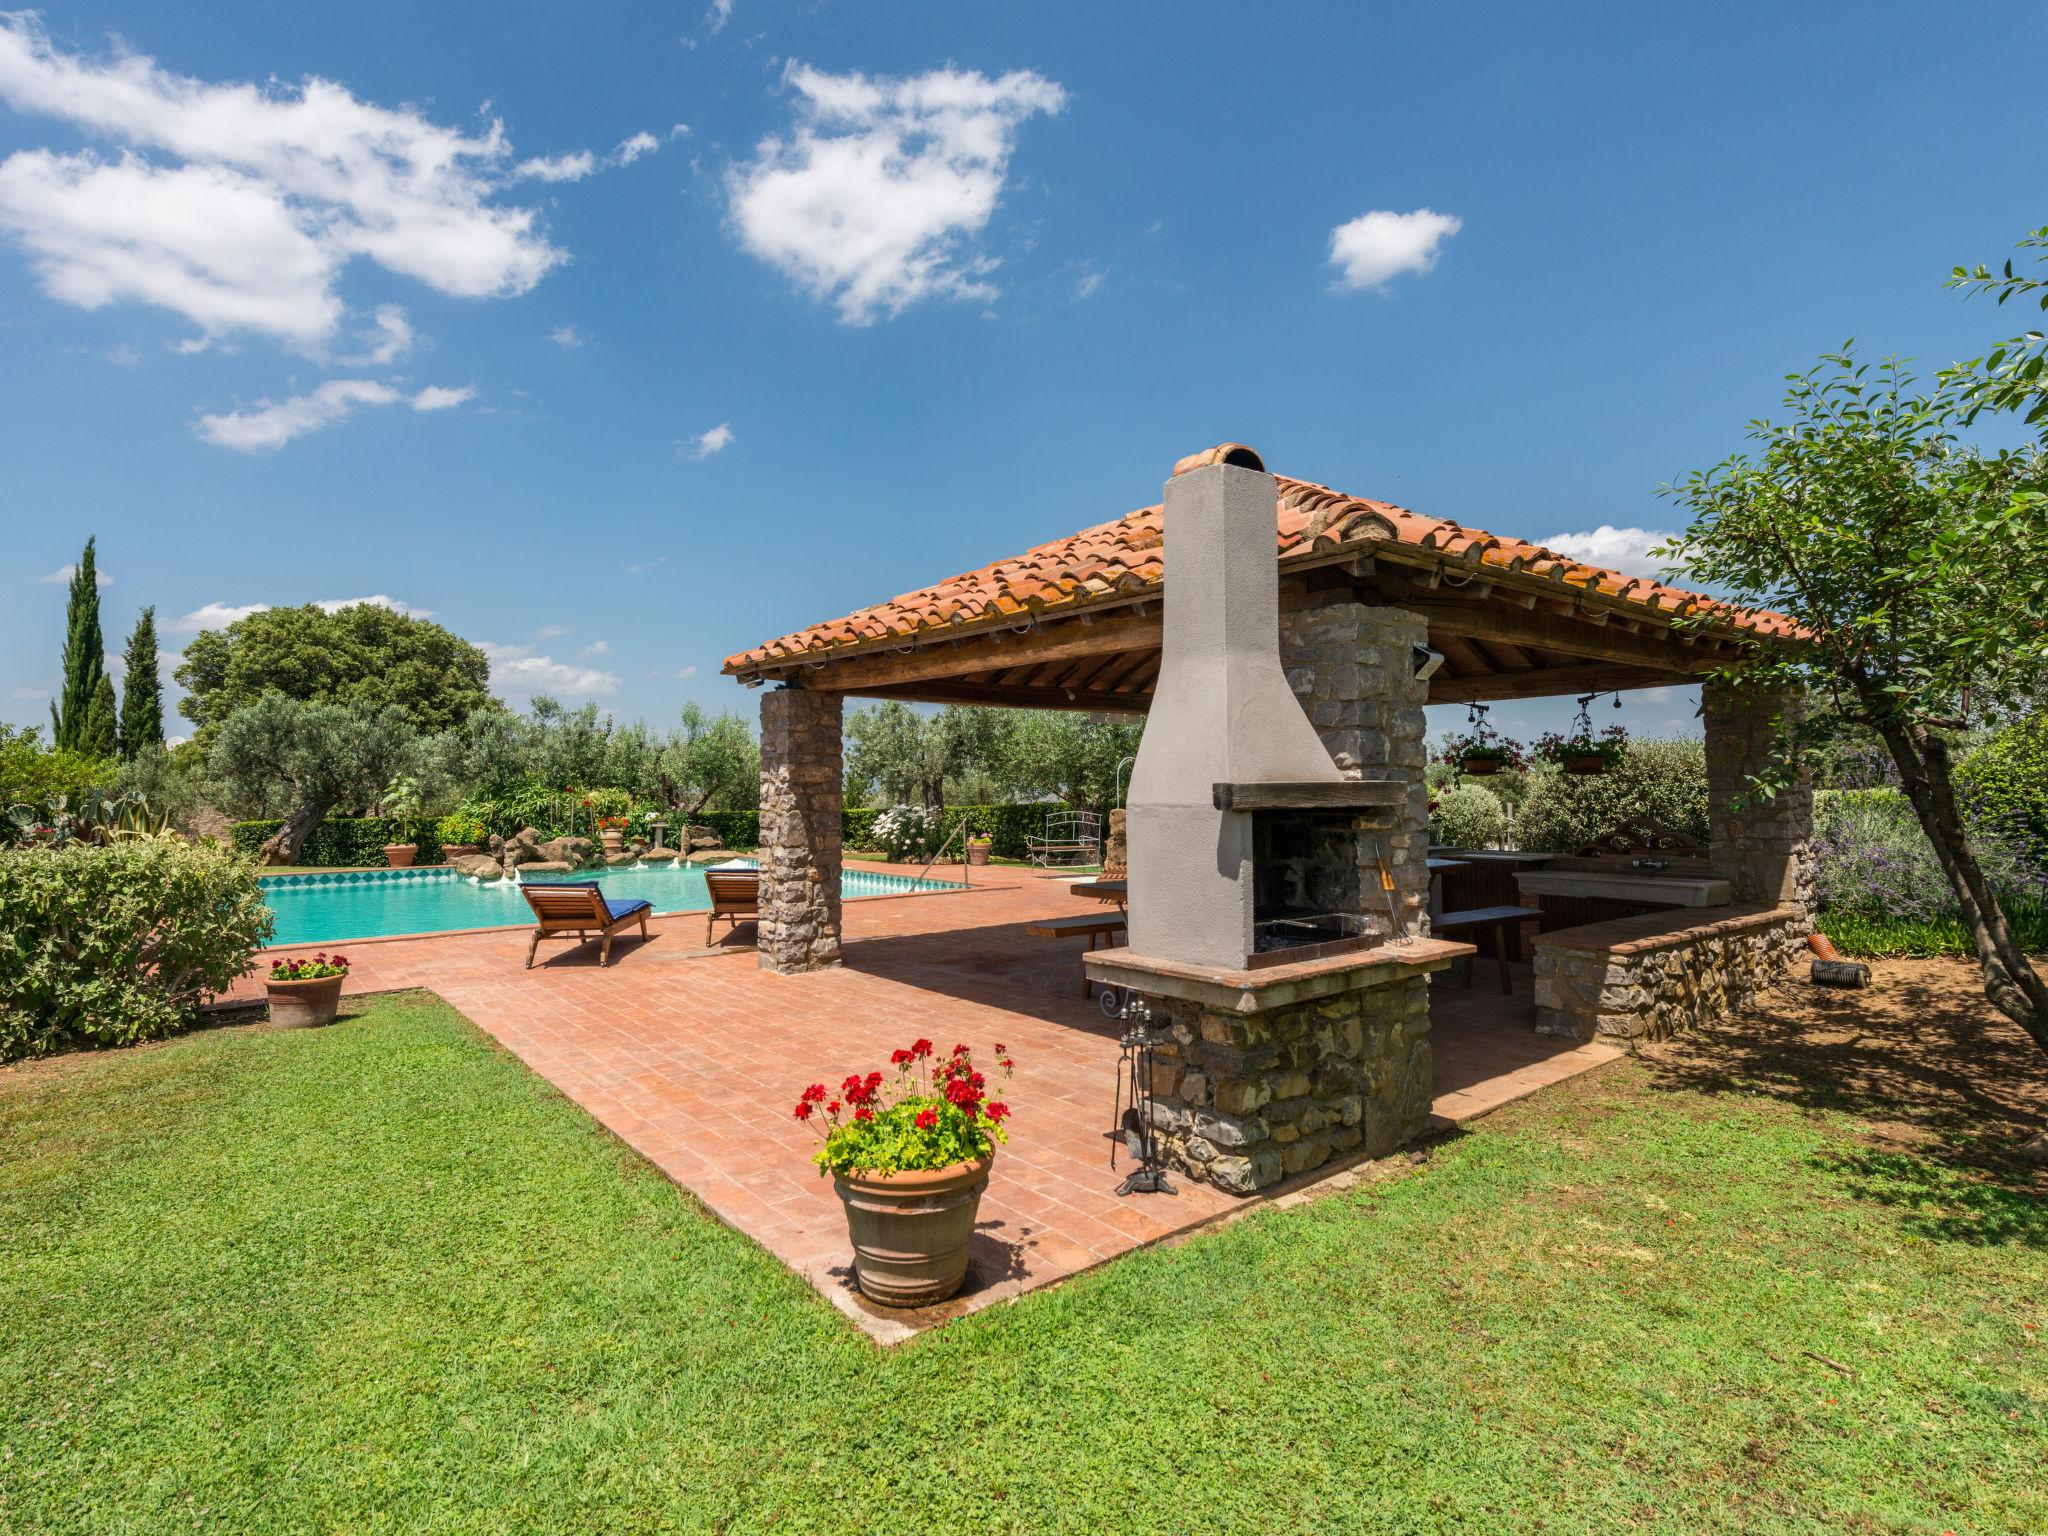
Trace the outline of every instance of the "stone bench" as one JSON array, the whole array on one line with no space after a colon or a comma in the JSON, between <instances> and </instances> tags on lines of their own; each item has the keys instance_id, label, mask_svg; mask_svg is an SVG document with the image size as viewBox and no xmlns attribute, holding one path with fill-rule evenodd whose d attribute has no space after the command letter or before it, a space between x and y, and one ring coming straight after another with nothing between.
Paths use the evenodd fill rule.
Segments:
<instances>
[{"instance_id":1,"label":"stone bench","mask_svg":"<svg viewBox=\"0 0 2048 1536\"><path fill-rule=\"evenodd\" d=\"M1658 911L1539 934L1533 944L1537 1032L1586 1042L1597 1037L1629 1042L1662 1039L1711 1019L1737 1014L1751 1006L1762 989L1787 973L1802 956L1812 920L1798 907L1738 905Z\"/></svg>"}]
</instances>

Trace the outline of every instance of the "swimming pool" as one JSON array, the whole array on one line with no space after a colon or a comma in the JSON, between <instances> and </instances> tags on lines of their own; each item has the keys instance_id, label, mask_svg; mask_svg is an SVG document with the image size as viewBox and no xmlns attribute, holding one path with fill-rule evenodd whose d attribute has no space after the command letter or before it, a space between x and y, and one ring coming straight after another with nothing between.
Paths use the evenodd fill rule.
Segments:
<instances>
[{"instance_id":1,"label":"swimming pool","mask_svg":"<svg viewBox=\"0 0 2048 1536\"><path fill-rule=\"evenodd\" d=\"M326 875L275 875L261 877L264 898L276 920L274 946L288 946L530 923L531 913L515 882L483 882L442 867ZM702 869L658 863L590 871L578 876L551 874L544 880L597 879L610 901L648 899L657 915L710 909ZM842 893L854 897L964 888L953 882L848 869L842 873Z\"/></svg>"}]
</instances>

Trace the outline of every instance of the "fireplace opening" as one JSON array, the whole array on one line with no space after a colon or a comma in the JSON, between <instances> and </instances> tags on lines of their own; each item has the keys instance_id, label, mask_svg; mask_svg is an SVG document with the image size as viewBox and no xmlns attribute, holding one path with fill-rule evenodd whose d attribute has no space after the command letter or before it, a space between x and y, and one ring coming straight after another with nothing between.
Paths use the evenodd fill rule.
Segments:
<instances>
[{"instance_id":1,"label":"fireplace opening","mask_svg":"<svg viewBox=\"0 0 2048 1536\"><path fill-rule=\"evenodd\" d=\"M1376 834L1387 830L1388 818L1351 809L1271 809L1252 812L1252 953L1246 961L1252 969L1350 952L1366 952L1381 947L1394 937L1385 896L1378 883Z\"/></svg>"}]
</instances>

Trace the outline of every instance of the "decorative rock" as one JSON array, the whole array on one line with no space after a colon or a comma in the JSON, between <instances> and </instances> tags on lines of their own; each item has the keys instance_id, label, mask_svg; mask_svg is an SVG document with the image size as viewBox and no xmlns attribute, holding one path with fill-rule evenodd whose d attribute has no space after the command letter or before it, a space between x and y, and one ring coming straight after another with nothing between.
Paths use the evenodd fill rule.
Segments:
<instances>
[{"instance_id":1,"label":"decorative rock","mask_svg":"<svg viewBox=\"0 0 2048 1536\"><path fill-rule=\"evenodd\" d=\"M598 863L604 856L588 839L575 836L561 836L540 844L538 851L541 858L551 863L559 863L571 868L579 868Z\"/></svg>"},{"instance_id":2,"label":"decorative rock","mask_svg":"<svg viewBox=\"0 0 2048 1536\"><path fill-rule=\"evenodd\" d=\"M541 860L520 865L520 874L548 875L574 873L574 867L564 862Z\"/></svg>"},{"instance_id":3,"label":"decorative rock","mask_svg":"<svg viewBox=\"0 0 2048 1536\"><path fill-rule=\"evenodd\" d=\"M638 861L638 855L632 852L623 851L606 855L604 861L608 867L617 867L631 865Z\"/></svg>"},{"instance_id":4,"label":"decorative rock","mask_svg":"<svg viewBox=\"0 0 2048 1536\"><path fill-rule=\"evenodd\" d=\"M460 874L481 879L493 880L502 878L504 871L498 860L482 855L473 855L452 860L450 867Z\"/></svg>"}]
</instances>

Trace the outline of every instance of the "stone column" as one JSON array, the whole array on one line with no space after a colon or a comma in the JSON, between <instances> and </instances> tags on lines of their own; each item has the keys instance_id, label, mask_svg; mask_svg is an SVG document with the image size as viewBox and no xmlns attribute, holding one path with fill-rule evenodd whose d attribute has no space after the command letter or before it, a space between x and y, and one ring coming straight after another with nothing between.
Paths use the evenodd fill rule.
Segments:
<instances>
[{"instance_id":1,"label":"stone column","mask_svg":"<svg viewBox=\"0 0 2048 1536\"><path fill-rule=\"evenodd\" d=\"M1406 780L1409 794L1390 831L1370 836L1393 868L1401 936L1421 936L1427 925L1428 792L1425 780L1427 683L1414 677L1412 647L1427 642L1426 620L1406 610L1342 600L1287 609L1281 616L1281 656L1291 687L1339 769L1354 778ZM1369 847L1362 849L1361 885L1375 913L1384 910Z\"/></svg>"},{"instance_id":2,"label":"stone column","mask_svg":"<svg viewBox=\"0 0 2048 1536\"><path fill-rule=\"evenodd\" d=\"M1708 682L1702 689L1709 805L1710 854L1716 870L1731 880L1735 902L1799 908L1803 916L1811 912L1813 893L1811 834L1813 795L1807 775L1769 799L1758 803L1747 780L1770 767L1781 750L1781 734L1804 710L1798 694L1744 683Z\"/></svg>"},{"instance_id":3,"label":"stone column","mask_svg":"<svg viewBox=\"0 0 2048 1536\"><path fill-rule=\"evenodd\" d=\"M830 967L840 964L843 782L842 757L842 696L782 687L762 696L760 827L761 896L758 929L758 963L763 969L786 974Z\"/></svg>"}]
</instances>

